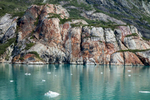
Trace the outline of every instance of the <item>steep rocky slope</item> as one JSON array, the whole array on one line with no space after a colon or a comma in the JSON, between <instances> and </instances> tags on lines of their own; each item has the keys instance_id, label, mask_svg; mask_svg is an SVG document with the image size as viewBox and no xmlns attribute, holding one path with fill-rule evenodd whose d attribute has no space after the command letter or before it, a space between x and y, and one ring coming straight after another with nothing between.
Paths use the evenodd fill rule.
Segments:
<instances>
[{"instance_id":1,"label":"steep rocky slope","mask_svg":"<svg viewBox=\"0 0 150 100\"><path fill-rule=\"evenodd\" d=\"M94 6L95 7L101 11L103 11L105 14L107 11L107 14L123 21L129 24L131 24L137 27L140 32L141 32L144 37L146 37L150 38L149 32L150 28L149 29L150 25L149 17L150 15L150 5L149 0L87 0L85 1L89 3L89 4L93 4Z\"/></svg>"},{"instance_id":2,"label":"steep rocky slope","mask_svg":"<svg viewBox=\"0 0 150 100\"><path fill-rule=\"evenodd\" d=\"M9 13L13 14L13 16L17 15L22 16L26 8L30 6L32 4L36 4L40 5L43 3L61 4L64 7L69 11L71 17L78 17L87 21L85 18L95 20L99 20L103 22L99 22L95 21L91 23L93 23L109 25L110 24L119 24L123 25L126 24L133 25L141 32L142 36L146 38L150 38L149 32L150 30L150 19L149 21L150 13L150 5L149 0L1 0L0 3L0 16L4 15L5 13ZM88 21L89 25L91 22L89 23Z\"/></svg>"},{"instance_id":3,"label":"steep rocky slope","mask_svg":"<svg viewBox=\"0 0 150 100\"><path fill-rule=\"evenodd\" d=\"M59 5L49 4L43 5L33 5L27 9L24 15L20 18L16 17L12 18L11 15L7 14L0 18L0 29L1 35L0 39L1 43L0 46L1 62L5 62L8 61L14 63L27 63L31 64L52 63L60 63L83 64L105 64L126 65L149 65L150 55L149 51L150 47L150 42L142 39L142 36L135 26L131 25L114 25L109 27L105 27L100 25L93 24L93 26L84 20L80 19L71 18L67 10L63 8L63 7Z\"/></svg>"}]
</instances>

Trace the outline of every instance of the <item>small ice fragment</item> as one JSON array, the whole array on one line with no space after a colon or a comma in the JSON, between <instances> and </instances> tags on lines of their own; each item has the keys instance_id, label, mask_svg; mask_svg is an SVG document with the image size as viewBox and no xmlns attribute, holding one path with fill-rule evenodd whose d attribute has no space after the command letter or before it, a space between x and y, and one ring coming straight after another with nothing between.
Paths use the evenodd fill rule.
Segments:
<instances>
[{"instance_id":1,"label":"small ice fragment","mask_svg":"<svg viewBox=\"0 0 150 100\"><path fill-rule=\"evenodd\" d=\"M131 75L127 75L130 77L131 77Z\"/></svg>"},{"instance_id":2,"label":"small ice fragment","mask_svg":"<svg viewBox=\"0 0 150 100\"><path fill-rule=\"evenodd\" d=\"M128 70L128 72L131 72L131 70Z\"/></svg>"},{"instance_id":3,"label":"small ice fragment","mask_svg":"<svg viewBox=\"0 0 150 100\"><path fill-rule=\"evenodd\" d=\"M56 74L55 76L57 76Z\"/></svg>"},{"instance_id":4,"label":"small ice fragment","mask_svg":"<svg viewBox=\"0 0 150 100\"><path fill-rule=\"evenodd\" d=\"M10 80L10 82L15 82L12 80Z\"/></svg>"},{"instance_id":5,"label":"small ice fragment","mask_svg":"<svg viewBox=\"0 0 150 100\"><path fill-rule=\"evenodd\" d=\"M42 82L45 82L47 80L42 80Z\"/></svg>"},{"instance_id":6,"label":"small ice fragment","mask_svg":"<svg viewBox=\"0 0 150 100\"><path fill-rule=\"evenodd\" d=\"M28 73L25 73L25 75L28 75Z\"/></svg>"},{"instance_id":7,"label":"small ice fragment","mask_svg":"<svg viewBox=\"0 0 150 100\"><path fill-rule=\"evenodd\" d=\"M71 75L73 75L72 73Z\"/></svg>"},{"instance_id":8,"label":"small ice fragment","mask_svg":"<svg viewBox=\"0 0 150 100\"><path fill-rule=\"evenodd\" d=\"M103 74L103 72L100 73Z\"/></svg>"},{"instance_id":9,"label":"small ice fragment","mask_svg":"<svg viewBox=\"0 0 150 100\"><path fill-rule=\"evenodd\" d=\"M30 76L32 74L30 73L25 73L26 76Z\"/></svg>"},{"instance_id":10,"label":"small ice fragment","mask_svg":"<svg viewBox=\"0 0 150 100\"><path fill-rule=\"evenodd\" d=\"M139 91L139 93L150 93L150 91Z\"/></svg>"},{"instance_id":11,"label":"small ice fragment","mask_svg":"<svg viewBox=\"0 0 150 100\"><path fill-rule=\"evenodd\" d=\"M32 73L28 73L29 77L31 74Z\"/></svg>"},{"instance_id":12,"label":"small ice fragment","mask_svg":"<svg viewBox=\"0 0 150 100\"><path fill-rule=\"evenodd\" d=\"M59 96L60 94L56 92L50 91L49 91L43 95L48 96L52 98Z\"/></svg>"},{"instance_id":13,"label":"small ice fragment","mask_svg":"<svg viewBox=\"0 0 150 100\"><path fill-rule=\"evenodd\" d=\"M51 72L47 72L47 74L51 74Z\"/></svg>"}]
</instances>

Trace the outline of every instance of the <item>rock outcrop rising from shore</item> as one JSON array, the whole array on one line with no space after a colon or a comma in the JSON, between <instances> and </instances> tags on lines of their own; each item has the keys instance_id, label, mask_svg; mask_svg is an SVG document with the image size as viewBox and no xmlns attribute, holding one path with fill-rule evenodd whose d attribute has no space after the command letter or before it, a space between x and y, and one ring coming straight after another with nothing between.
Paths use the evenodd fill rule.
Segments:
<instances>
[{"instance_id":1,"label":"rock outcrop rising from shore","mask_svg":"<svg viewBox=\"0 0 150 100\"><path fill-rule=\"evenodd\" d=\"M141 33L138 32L137 28L131 25L126 25L120 26L118 25L114 27L106 28L99 26L94 26L90 25L85 21L81 19L73 19L69 17L69 14L66 9L59 5L49 4L43 5L33 5L27 9L25 13L22 17L18 19L16 23L17 17L12 19L7 15L3 16L0 20L0 28L1 36L0 40L1 42L0 47L4 46L0 50L1 58L1 62L5 62L8 61L14 63L38 63L36 62L43 63L59 63L82 64L103 64L126 65L149 65L150 46L150 42L142 39ZM7 21L3 20L2 19L7 19ZM15 24L18 23L18 26Z\"/></svg>"}]
</instances>

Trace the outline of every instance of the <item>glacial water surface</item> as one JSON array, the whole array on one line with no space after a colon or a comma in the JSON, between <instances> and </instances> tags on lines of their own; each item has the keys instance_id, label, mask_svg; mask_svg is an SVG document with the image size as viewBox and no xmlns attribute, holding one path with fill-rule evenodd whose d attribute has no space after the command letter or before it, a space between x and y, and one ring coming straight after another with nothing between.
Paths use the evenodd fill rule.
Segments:
<instances>
[{"instance_id":1,"label":"glacial water surface","mask_svg":"<svg viewBox=\"0 0 150 100\"><path fill-rule=\"evenodd\" d=\"M66 65L68 64L60 65L24 65L0 64L0 100L150 100L150 93L142 93L138 91L150 91L150 68L146 66L145 67L141 66L142 67L126 66L127 67L119 66L105 66L99 65L95 66L91 65L86 66L80 65ZM56 92L60 94L58 97L52 98L43 95L50 90Z\"/></svg>"}]
</instances>

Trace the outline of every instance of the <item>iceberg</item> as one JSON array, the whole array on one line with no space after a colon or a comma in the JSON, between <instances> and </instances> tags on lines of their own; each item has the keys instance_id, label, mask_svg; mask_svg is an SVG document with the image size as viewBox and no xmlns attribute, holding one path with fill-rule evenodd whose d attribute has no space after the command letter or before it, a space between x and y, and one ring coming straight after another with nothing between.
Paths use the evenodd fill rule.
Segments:
<instances>
[{"instance_id":1,"label":"iceberg","mask_svg":"<svg viewBox=\"0 0 150 100\"><path fill-rule=\"evenodd\" d=\"M51 74L51 72L47 72L47 74Z\"/></svg>"},{"instance_id":2,"label":"iceberg","mask_svg":"<svg viewBox=\"0 0 150 100\"><path fill-rule=\"evenodd\" d=\"M45 82L47 80L42 80L42 82Z\"/></svg>"},{"instance_id":3,"label":"iceberg","mask_svg":"<svg viewBox=\"0 0 150 100\"><path fill-rule=\"evenodd\" d=\"M139 93L150 93L150 91L139 91Z\"/></svg>"},{"instance_id":4,"label":"iceberg","mask_svg":"<svg viewBox=\"0 0 150 100\"><path fill-rule=\"evenodd\" d=\"M51 98L53 98L59 96L60 94L56 92L50 91L48 91L48 92L43 95L50 97Z\"/></svg>"},{"instance_id":5,"label":"iceberg","mask_svg":"<svg viewBox=\"0 0 150 100\"><path fill-rule=\"evenodd\" d=\"M15 82L12 80L10 80L10 82Z\"/></svg>"},{"instance_id":6,"label":"iceberg","mask_svg":"<svg viewBox=\"0 0 150 100\"><path fill-rule=\"evenodd\" d=\"M131 70L128 70L128 72L131 72Z\"/></svg>"},{"instance_id":7,"label":"iceberg","mask_svg":"<svg viewBox=\"0 0 150 100\"><path fill-rule=\"evenodd\" d=\"M26 76L30 76L32 74L30 73L25 73Z\"/></svg>"}]
</instances>

